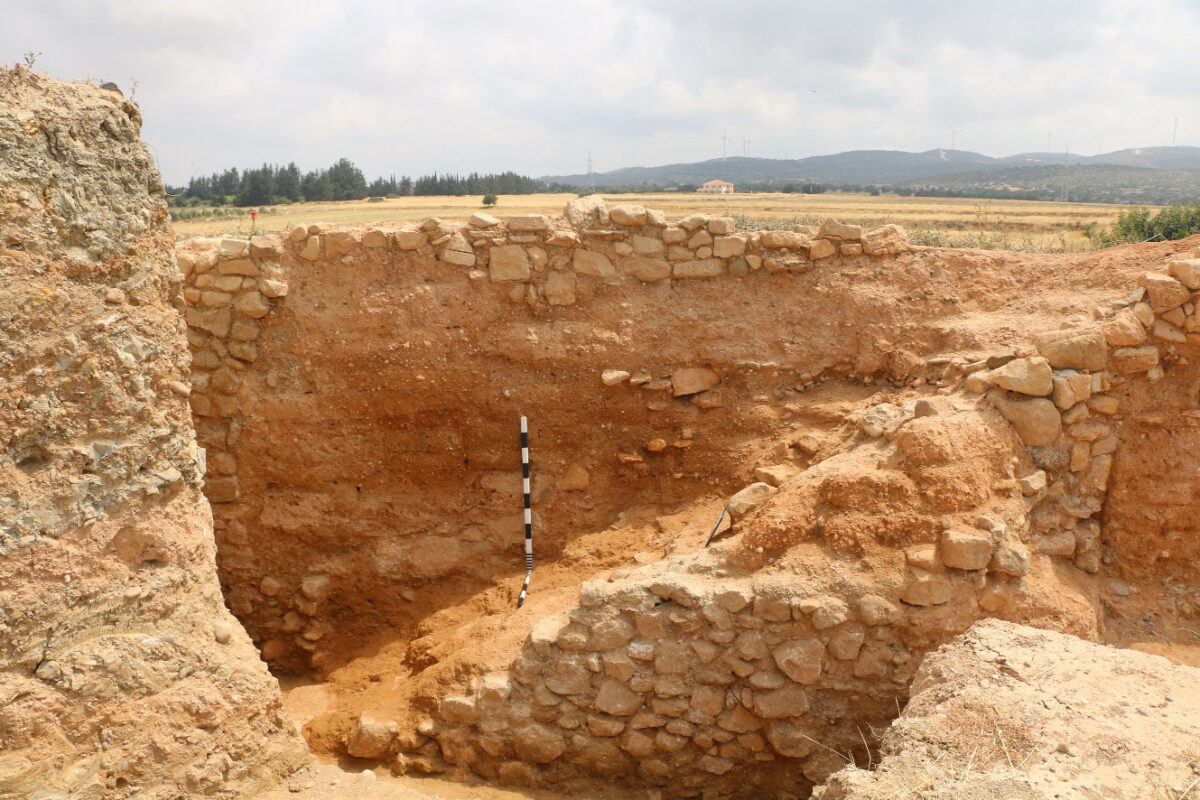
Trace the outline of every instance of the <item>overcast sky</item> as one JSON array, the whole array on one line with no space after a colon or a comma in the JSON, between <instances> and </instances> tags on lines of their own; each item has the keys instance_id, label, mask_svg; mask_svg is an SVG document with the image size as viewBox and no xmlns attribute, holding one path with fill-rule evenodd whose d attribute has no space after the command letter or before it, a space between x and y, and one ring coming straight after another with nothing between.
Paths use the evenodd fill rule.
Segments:
<instances>
[{"instance_id":1,"label":"overcast sky","mask_svg":"<svg viewBox=\"0 0 1200 800\"><path fill-rule=\"evenodd\" d=\"M728 154L791 158L863 148L926 150L951 145L995 156L1044 149L1089 154L1136 146L1171 144L1175 116L1179 117L1178 144L1200 144L1200 101L1195 34L1200 28L1200 0L989 1L822 2L750 0L568 0L261 2L254 0L4 0L0 61L13 64L27 51L41 51L36 68L63 79L112 80L137 98L145 119L143 133L170 184L227 167L292 161L309 170L347 155L369 175L514 170L535 176L585 171L589 150L597 170L720 157L726 131Z\"/></svg>"}]
</instances>

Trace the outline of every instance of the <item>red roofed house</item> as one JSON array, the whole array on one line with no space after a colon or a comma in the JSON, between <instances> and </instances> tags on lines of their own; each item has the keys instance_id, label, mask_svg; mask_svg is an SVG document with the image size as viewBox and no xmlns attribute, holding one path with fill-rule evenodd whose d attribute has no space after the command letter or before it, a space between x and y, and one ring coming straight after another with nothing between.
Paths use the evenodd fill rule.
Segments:
<instances>
[{"instance_id":1,"label":"red roofed house","mask_svg":"<svg viewBox=\"0 0 1200 800\"><path fill-rule=\"evenodd\" d=\"M715 179L704 183L697 191L700 193L719 194L726 194L733 193L734 189L734 184L723 180Z\"/></svg>"}]
</instances>

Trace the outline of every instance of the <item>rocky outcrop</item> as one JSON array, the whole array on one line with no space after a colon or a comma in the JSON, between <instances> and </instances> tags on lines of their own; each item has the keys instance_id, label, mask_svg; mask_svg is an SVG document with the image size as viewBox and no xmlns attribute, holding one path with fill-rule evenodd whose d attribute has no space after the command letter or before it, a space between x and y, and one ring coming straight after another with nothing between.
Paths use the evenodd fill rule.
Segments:
<instances>
[{"instance_id":1,"label":"rocky outcrop","mask_svg":"<svg viewBox=\"0 0 1200 800\"><path fill-rule=\"evenodd\" d=\"M180 274L176 270L161 183L139 135L139 110L115 92L61 83L19 69L0 73L0 291L0 797L159 798L186 796L239 797L293 769L306 757L303 744L280 715L279 689L239 624L225 608L217 579L210 509L202 493L205 459L195 440L187 402L189 361L179 309Z\"/></svg>"},{"instance_id":2,"label":"rocky outcrop","mask_svg":"<svg viewBox=\"0 0 1200 800\"><path fill-rule=\"evenodd\" d=\"M1066 635L987 619L926 657L914 678L911 701L883 738L882 759L873 771L849 767L836 774L812 796L818 800L857 800L909 796L918 786L922 797L945 798L1189 797L1200 784L1200 737L1194 721L1200 717L1200 669L1174 665L1159 656L1104 647Z\"/></svg>"}]
</instances>

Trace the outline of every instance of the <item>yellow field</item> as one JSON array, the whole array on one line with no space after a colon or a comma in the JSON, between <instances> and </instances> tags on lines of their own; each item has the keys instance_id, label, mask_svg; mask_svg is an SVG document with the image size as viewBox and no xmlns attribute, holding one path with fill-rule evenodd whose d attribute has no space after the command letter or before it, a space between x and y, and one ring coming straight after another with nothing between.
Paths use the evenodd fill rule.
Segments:
<instances>
[{"instance_id":1,"label":"yellow field","mask_svg":"<svg viewBox=\"0 0 1200 800\"><path fill-rule=\"evenodd\" d=\"M742 216L765 223L813 224L832 216L845 223L871 225L894 221L906 227L915 240L929 244L1049 251L1079 251L1091 248L1082 228L1089 223L1109 225L1122 207L1102 204L830 194L811 195L746 193L727 196L664 193L639 195L602 195L608 204L637 203L664 210L671 219L694 213ZM407 197L376 202L360 201L310 203L278 206L257 218L257 231L279 231L298 223L325 222L339 224L403 224L433 216L460 221L483 208L477 196L463 197ZM568 194L502 195L498 205L489 211L497 216L532 213L558 214L574 195ZM191 219L173 223L178 236L250 233L252 221L246 216Z\"/></svg>"}]
</instances>

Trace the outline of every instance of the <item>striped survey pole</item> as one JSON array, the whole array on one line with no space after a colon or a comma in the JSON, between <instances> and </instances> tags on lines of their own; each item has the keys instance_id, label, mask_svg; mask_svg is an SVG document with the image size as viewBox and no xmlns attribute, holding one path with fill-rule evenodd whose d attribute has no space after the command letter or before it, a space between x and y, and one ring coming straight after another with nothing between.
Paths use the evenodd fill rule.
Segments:
<instances>
[{"instance_id":1,"label":"striped survey pole","mask_svg":"<svg viewBox=\"0 0 1200 800\"><path fill-rule=\"evenodd\" d=\"M528 426L526 417L522 416L520 421L521 435L521 447L523 478L524 512L525 550L526 573L516 608L521 608L527 595L531 579L533 564L532 537L531 497L530 476Z\"/></svg>"}]
</instances>

